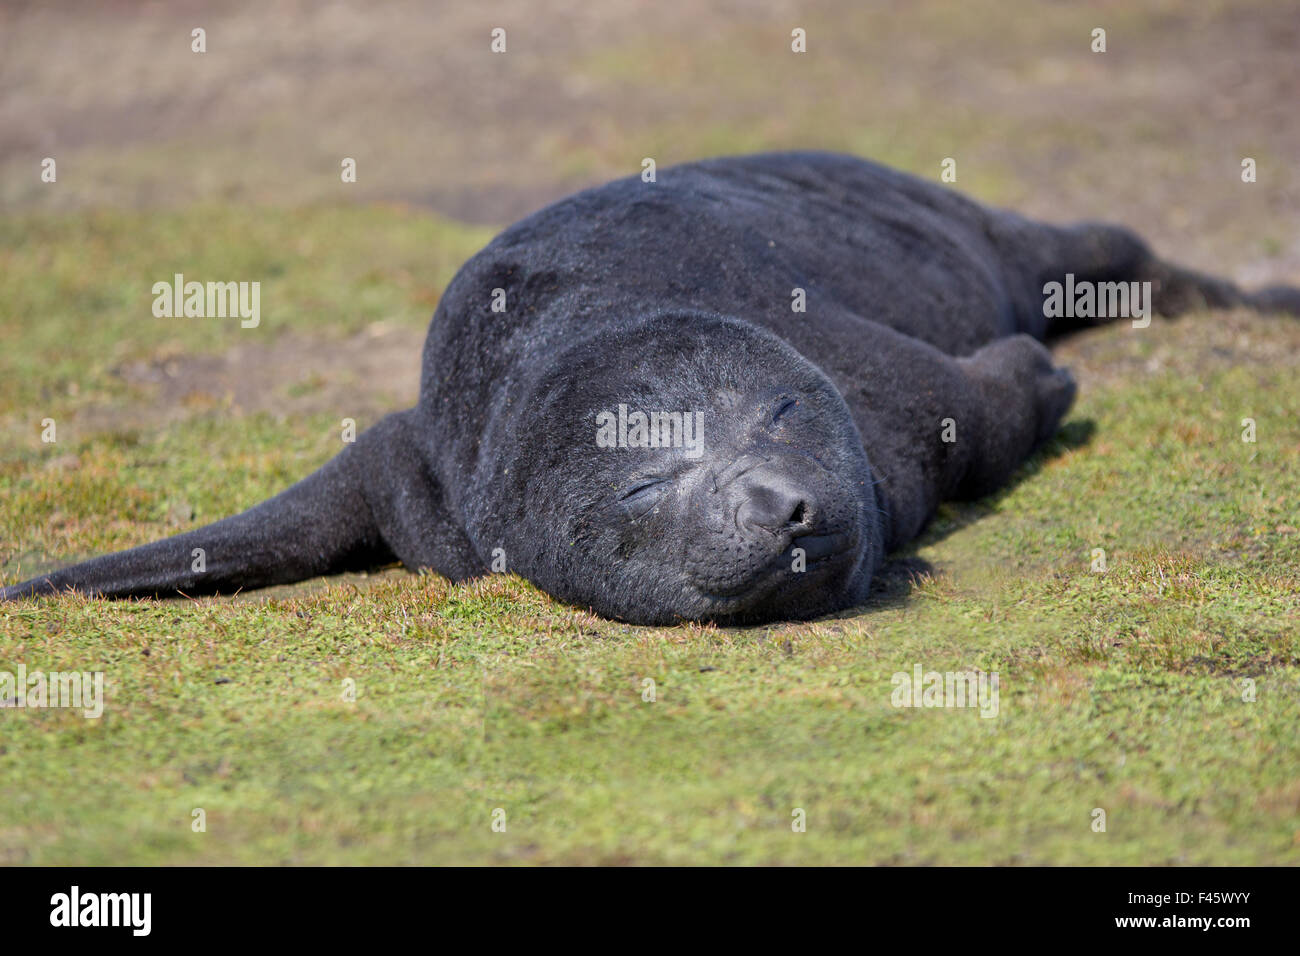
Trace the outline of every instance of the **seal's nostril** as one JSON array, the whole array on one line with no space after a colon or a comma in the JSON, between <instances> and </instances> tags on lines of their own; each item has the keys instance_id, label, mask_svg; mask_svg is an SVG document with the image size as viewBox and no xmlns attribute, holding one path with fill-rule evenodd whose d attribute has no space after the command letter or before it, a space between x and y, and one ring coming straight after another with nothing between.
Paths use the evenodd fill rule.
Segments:
<instances>
[{"instance_id":1,"label":"seal's nostril","mask_svg":"<svg viewBox=\"0 0 1300 956\"><path fill-rule=\"evenodd\" d=\"M806 494L788 487L757 485L745 488L745 498L740 502L737 512L737 526L743 528L760 528L772 534L798 533L811 527L815 519L816 511L814 503Z\"/></svg>"}]
</instances>

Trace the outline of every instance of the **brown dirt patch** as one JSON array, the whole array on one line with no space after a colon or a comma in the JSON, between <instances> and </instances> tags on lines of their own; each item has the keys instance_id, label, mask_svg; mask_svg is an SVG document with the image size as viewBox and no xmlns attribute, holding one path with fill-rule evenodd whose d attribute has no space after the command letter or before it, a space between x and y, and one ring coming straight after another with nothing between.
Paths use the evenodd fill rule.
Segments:
<instances>
[{"instance_id":1,"label":"brown dirt patch","mask_svg":"<svg viewBox=\"0 0 1300 956\"><path fill-rule=\"evenodd\" d=\"M362 419L414 404L418 393L423 331L378 321L351 337L339 339L288 332L272 342L238 346L221 355L187 355L158 351L144 359L126 363L113 371L131 387L132 398L120 404L83 408L68 425L69 438L79 440L84 434L113 430L152 429L209 412L237 415L265 412L282 418L327 413Z\"/></svg>"}]
</instances>

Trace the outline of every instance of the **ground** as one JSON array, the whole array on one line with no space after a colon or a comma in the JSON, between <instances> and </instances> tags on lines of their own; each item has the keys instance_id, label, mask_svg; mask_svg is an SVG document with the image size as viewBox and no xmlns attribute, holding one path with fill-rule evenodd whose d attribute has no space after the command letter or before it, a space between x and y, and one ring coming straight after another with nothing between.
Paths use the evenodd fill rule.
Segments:
<instances>
[{"instance_id":1,"label":"ground","mask_svg":"<svg viewBox=\"0 0 1300 956\"><path fill-rule=\"evenodd\" d=\"M108 703L97 721L66 710L0 710L0 863L1292 863L1300 861L1300 388L1300 323L1241 312L1204 312L1137 330L1124 323L1057 343L1056 360L1076 370L1081 396L1057 438L992 499L944 508L924 538L891 561L868 607L820 621L749 629L627 627L563 606L509 575L460 586L395 570L215 600L103 603L74 598L0 608L0 669L104 670ZM521 2L482 14L402 3L329 7L306 19L293 4L170 5L148 18L11 4L0 13L0 199L0 581L194 527L270 496L338 451L343 417L364 426L414 400L423 327L450 275L499 225L568 189L637 170L641 161L801 145L850 150L932 177L954 155L963 192L1049 219L1108 218L1134 226L1169 257L1246 282L1300 281L1297 222L1295 9L1282 4L1034 6L1032 17L978 4L843 4L804 17L780 4L733 4L706 16L687 3L566 5L543 17ZM263 324L152 317L150 286L179 270L198 279L261 279ZM999 673L999 712L892 707L892 677L917 665L934 672L976 668ZM478 51L497 22L507 25L511 52L496 61ZM338 182L338 156L360 154L355 194ZM207 24L208 60L188 52L189 27ZM807 60L787 53L790 26L809 29ZM1094 25L1108 27L1108 53L1090 54L1086 38ZM39 183L43 155L59 158L58 184ZM1259 160L1260 182L1240 182L1240 156Z\"/></svg>"}]
</instances>

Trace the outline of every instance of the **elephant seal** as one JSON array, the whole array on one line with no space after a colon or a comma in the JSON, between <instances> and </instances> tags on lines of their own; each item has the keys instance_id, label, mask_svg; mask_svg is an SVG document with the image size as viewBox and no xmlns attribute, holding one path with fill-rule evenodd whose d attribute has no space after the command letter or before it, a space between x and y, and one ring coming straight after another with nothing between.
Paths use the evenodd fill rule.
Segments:
<instances>
[{"instance_id":1,"label":"elephant seal","mask_svg":"<svg viewBox=\"0 0 1300 956\"><path fill-rule=\"evenodd\" d=\"M859 604L885 554L917 535L943 499L980 496L999 486L1056 428L1076 393L1069 371L1056 368L1041 342L1071 328L1115 318L1095 308L1049 308L1046 288L1100 284L1149 283L1145 314L1239 304L1300 313L1300 290L1283 286L1249 296L1227 282L1167 265L1125 228L1101 224L1045 225L971 202L947 188L851 156L799 152L707 160L660 171L656 183L634 176L571 196L509 227L460 269L440 301L427 332L418 405L385 418L308 478L242 514L172 538L99 558L4 589L5 600L72 590L109 597L226 593L398 562L460 581L505 566L563 601L636 624L708 619L726 624L804 618Z\"/></svg>"}]
</instances>

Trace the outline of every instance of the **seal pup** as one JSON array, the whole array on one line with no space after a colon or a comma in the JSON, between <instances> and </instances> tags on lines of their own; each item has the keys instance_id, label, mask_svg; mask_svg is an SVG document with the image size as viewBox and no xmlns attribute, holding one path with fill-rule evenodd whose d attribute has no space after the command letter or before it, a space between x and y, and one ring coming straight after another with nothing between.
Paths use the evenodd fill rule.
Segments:
<instances>
[{"instance_id":1,"label":"seal pup","mask_svg":"<svg viewBox=\"0 0 1300 956\"><path fill-rule=\"evenodd\" d=\"M656 182L627 178L562 199L505 230L463 266L445 291L428 328L418 405L384 418L317 471L270 500L206 527L5 587L5 600L72 590L113 598L228 593L398 562L460 581L504 567L559 599L616 619L649 625L691 620L743 623L812 617L861 603L885 554L917 536L943 499L979 497L998 487L1056 428L1075 396L1075 383L1041 343L1067 330L1116 318L1119 283L1150 291L1138 314L1239 305L1300 314L1300 290L1283 286L1248 295L1225 281L1165 264L1129 230L1106 224L1046 225L977 204L946 188L859 158L798 152L706 160L662 170ZM1091 305L1055 294L1097 286Z\"/></svg>"}]
</instances>

